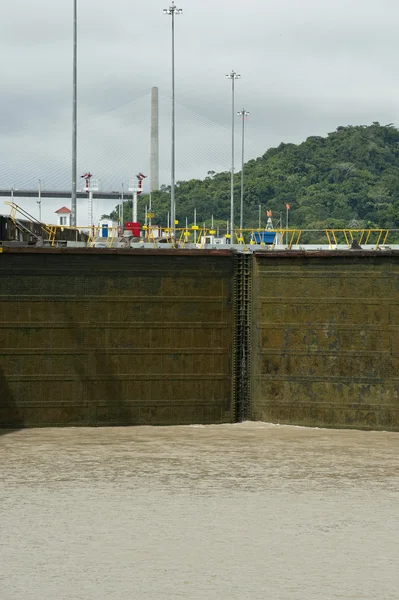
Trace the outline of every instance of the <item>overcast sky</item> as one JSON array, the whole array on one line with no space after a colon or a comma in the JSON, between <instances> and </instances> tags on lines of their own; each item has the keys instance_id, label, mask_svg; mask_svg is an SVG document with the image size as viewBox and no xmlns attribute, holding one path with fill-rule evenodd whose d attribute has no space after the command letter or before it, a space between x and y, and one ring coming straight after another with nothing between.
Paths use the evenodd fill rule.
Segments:
<instances>
[{"instance_id":1,"label":"overcast sky","mask_svg":"<svg viewBox=\"0 0 399 600\"><path fill-rule=\"evenodd\" d=\"M300 142L310 135L323 135L341 125L398 122L399 106L398 64L399 48L399 1L393 0L179 0L176 5L185 12L176 18L176 98L178 103L177 140L177 179L205 176L208 169L229 169L229 131L231 120L231 87L224 75L234 69L243 76L236 86L236 109L245 107L251 114L247 124L247 158L258 155L283 141ZM149 94L152 86L158 86L161 97L161 181L168 184L171 77L171 18L161 13L170 4L165 0L79 0L79 171L91 170L101 181L104 189L114 188L149 166ZM0 187L33 187L41 178L47 187L70 188L72 52L72 0L15 0L2 4L0 27L1 74L0 115ZM50 201L42 206L49 214L58 207Z\"/></svg>"}]
</instances>

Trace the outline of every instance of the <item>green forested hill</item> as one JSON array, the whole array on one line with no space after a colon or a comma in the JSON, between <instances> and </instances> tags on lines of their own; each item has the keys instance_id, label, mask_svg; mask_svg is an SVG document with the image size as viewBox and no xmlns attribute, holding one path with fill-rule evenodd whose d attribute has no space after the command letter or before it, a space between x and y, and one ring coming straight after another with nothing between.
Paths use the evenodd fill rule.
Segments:
<instances>
[{"instance_id":1,"label":"green forested hill","mask_svg":"<svg viewBox=\"0 0 399 600\"><path fill-rule=\"evenodd\" d=\"M382 126L376 122L370 126L356 126L340 127L326 137L311 136L301 145L282 144L277 148L269 149L262 157L249 161L245 167L245 198L244 223L246 227L257 226L259 204L262 208L262 218L264 224L266 210L272 210L275 223L288 202L291 206L290 225L302 228L348 227L353 226L399 228L399 130L391 125ZM226 222L230 215L230 172L216 174L210 172L205 180L180 181L176 185L176 214L182 226L187 218L192 223L195 206L198 222L209 222L212 214L218 222ZM151 196L157 224L165 225L170 201L169 188L164 186ZM235 180L236 223L238 223L241 175L237 172ZM143 222L144 207L149 198L141 197L139 217ZM126 219L131 214L127 202L125 208ZM111 214L116 219L117 211Z\"/></svg>"}]
</instances>

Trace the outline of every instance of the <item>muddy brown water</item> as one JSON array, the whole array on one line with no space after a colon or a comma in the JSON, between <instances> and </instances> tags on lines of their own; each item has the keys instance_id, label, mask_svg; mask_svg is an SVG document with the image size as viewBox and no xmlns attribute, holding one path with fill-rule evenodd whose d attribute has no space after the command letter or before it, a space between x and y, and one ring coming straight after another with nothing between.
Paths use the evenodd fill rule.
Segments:
<instances>
[{"instance_id":1,"label":"muddy brown water","mask_svg":"<svg viewBox=\"0 0 399 600\"><path fill-rule=\"evenodd\" d=\"M183 600L307 600L326 599L397 600L399 593L399 433L320 430L253 423L235 425L156 428L41 429L23 430L0 436L0 596L2 600Z\"/></svg>"}]
</instances>

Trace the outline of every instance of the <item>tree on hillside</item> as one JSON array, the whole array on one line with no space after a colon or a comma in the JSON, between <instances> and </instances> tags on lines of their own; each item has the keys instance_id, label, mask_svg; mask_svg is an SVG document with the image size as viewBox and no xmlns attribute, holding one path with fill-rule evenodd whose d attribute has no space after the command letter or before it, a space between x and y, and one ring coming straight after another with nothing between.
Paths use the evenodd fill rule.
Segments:
<instances>
[{"instance_id":1,"label":"tree on hillside","mask_svg":"<svg viewBox=\"0 0 399 600\"><path fill-rule=\"evenodd\" d=\"M256 227L258 223L258 213L260 204L264 222L266 210L272 210L277 219L287 203L291 206L290 223L293 227L310 228L320 228L337 226L348 227L355 221L360 227L372 223L379 227L399 228L399 131L391 123L385 126L375 122L369 126L341 126L325 137L311 136L301 144L281 144L276 148L271 148L261 157L247 162L245 166L244 227ZM216 173L211 169L204 180L179 181L176 186L176 215L181 225L193 221L194 208L197 212L197 221L209 223L212 215L222 224L230 217L230 172ZM152 193L152 205L156 223L166 225L170 202L170 187L163 185L160 190ZM241 173L235 173L236 224L238 221ZM149 198L143 195L139 203L139 220L144 223L145 204L149 205ZM131 219L131 203L125 202L124 207L125 220ZM116 219L119 211L117 207L109 216Z\"/></svg>"}]
</instances>

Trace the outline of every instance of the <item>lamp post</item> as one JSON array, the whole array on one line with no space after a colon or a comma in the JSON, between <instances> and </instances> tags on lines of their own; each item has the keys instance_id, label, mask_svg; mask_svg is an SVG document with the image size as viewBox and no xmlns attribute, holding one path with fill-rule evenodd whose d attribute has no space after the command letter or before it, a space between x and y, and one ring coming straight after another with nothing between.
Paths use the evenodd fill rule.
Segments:
<instances>
[{"instance_id":1,"label":"lamp post","mask_svg":"<svg viewBox=\"0 0 399 600\"><path fill-rule=\"evenodd\" d=\"M288 246L288 241L289 233L288 235L289 221L289 216L290 206L287 202L286 205L286 242Z\"/></svg>"},{"instance_id":2,"label":"lamp post","mask_svg":"<svg viewBox=\"0 0 399 600\"><path fill-rule=\"evenodd\" d=\"M39 178L38 183L38 198L37 202L39 209L39 220L41 223L41 181Z\"/></svg>"},{"instance_id":3,"label":"lamp post","mask_svg":"<svg viewBox=\"0 0 399 600\"><path fill-rule=\"evenodd\" d=\"M72 179L71 202L71 225L76 227L77 221L76 212L77 208L76 205L77 175L77 0L73 0L73 104L72 127Z\"/></svg>"},{"instance_id":4,"label":"lamp post","mask_svg":"<svg viewBox=\"0 0 399 600\"><path fill-rule=\"evenodd\" d=\"M245 121L247 117L251 114L243 109L237 113L242 119L242 157L241 180L241 191L240 214L240 229L242 232L243 226L243 210L244 188L244 160L245 144L244 140L245 132Z\"/></svg>"},{"instance_id":5,"label":"lamp post","mask_svg":"<svg viewBox=\"0 0 399 600\"><path fill-rule=\"evenodd\" d=\"M231 234L230 242L232 245L234 237L234 134L235 100L235 81L241 78L241 75L237 74L233 69L231 73L226 75L226 79L230 79L232 83L232 153L231 176L231 196L230 219L230 236Z\"/></svg>"},{"instance_id":6,"label":"lamp post","mask_svg":"<svg viewBox=\"0 0 399 600\"><path fill-rule=\"evenodd\" d=\"M172 4L168 9L163 9L163 13L172 17L172 136L171 159L171 201L170 218L172 231L175 226L175 151L175 15L180 15L183 11L175 6L174 0L172 0Z\"/></svg>"},{"instance_id":7,"label":"lamp post","mask_svg":"<svg viewBox=\"0 0 399 600\"><path fill-rule=\"evenodd\" d=\"M124 232L124 184L122 181L121 188L121 195L120 214L120 235L123 236Z\"/></svg>"}]
</instances>

